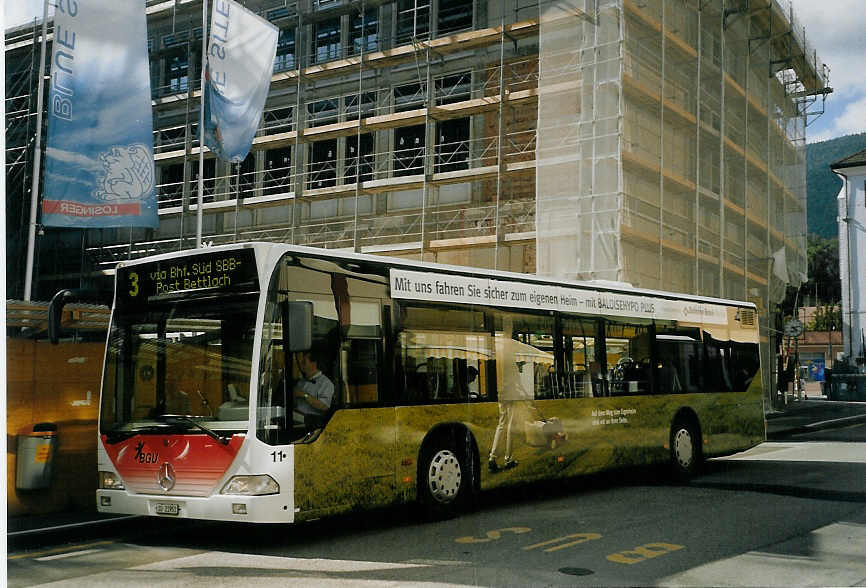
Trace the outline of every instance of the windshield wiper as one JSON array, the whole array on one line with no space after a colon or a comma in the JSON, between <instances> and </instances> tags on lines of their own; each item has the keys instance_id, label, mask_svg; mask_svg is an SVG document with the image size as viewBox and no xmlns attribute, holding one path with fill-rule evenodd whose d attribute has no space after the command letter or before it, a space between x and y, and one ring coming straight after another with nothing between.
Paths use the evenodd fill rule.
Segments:
<instances>
[{"instance_id":1,"label":"windshield wiper","mask_svg":"<svg viewBox=\"0 0 866 588\"><path fill-rule=\"evenodd\" d=\"M158 420L164 420L168 422L175 420L186 422L201 430L209 436L224 445L228 445L230 441L229 438L222 436L212 429L206 426L197 420L197 418L204 418L187 415L173 414L165 414L157 417Z\"/></svg>"},{"instance_id":2,"label":"windshield wiper","mask_svg":"<svg viewBox=\"0 0 866 588\"><path fill-rule=\"evenodd\" d=\"M109 444L113 444L124 441L142 433L162 433L166 426L167 425L147 425L143 426L139 426L129 429L122 429L110 430L105 433L106 441Z\"/></svg>"}]
</instances>

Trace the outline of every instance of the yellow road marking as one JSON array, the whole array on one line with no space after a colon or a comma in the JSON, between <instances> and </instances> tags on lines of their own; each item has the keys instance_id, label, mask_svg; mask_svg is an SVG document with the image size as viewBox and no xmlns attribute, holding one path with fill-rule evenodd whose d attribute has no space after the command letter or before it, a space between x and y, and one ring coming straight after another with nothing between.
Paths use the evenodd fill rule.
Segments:
<instances>
[{"instance_id":1,"label":"yellow road marking","mask_svg":"<svg viewBox=\"0 0 866 588\"><path fill-rule=\"evenodd\" d=\"M508 533L521 534L530 532L533 529L526 527L508 527L510 528L505 528L488 531L486 533L486 538L478 538L471 536L460 537L454 540L455 542L463 544L476 543L485 543L498 540L502 537L502 533Z\"/></svg>"},{"instance_id":2,"label":"yellow road marking","mask_svg":"<svg viewBox=\"0 0 866 588\"><path fill-rule=\"evenodd\" d=\"M91 543L63 547L31 553L24 553L7 557L8 560L42 557L43 556L67 552L70 552L84 548L88 548L100 545L114 544L114 541L100 541Z\"/></svg>"},{"instance_id":3,"label":"yellow road marking","mask_svg":"<svg viewBox=\"0 0 866 588\"><path fill-rule=\"evenodd\" d=\"M556 538L546 541L523 547L522 550L530 550L561 542L561 541L571 539L576 539L576 540L543 550L546 552L552 552L567 548L585 542L601 538L601 535L596 533L578 533Z\"/></svg>"},{"instance_id":4,"label":"yellow road marking","mask_svg":"<svg viewBox=\"0 0 866 588\"><path fill-rule=\"evenodd\" d=\"M627 550L626 550L606 556L608 560L617 563L631 565L642 562L648 559L657 557L678 550L682 549L686 546L662 542L650 543Z\"/></svg>"}]
</instances>

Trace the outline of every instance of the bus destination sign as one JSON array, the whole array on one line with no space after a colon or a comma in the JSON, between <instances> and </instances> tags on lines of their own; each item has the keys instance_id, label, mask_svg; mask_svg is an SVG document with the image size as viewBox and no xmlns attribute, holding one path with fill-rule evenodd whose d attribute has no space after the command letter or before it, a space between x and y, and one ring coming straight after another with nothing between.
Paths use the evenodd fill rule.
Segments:
<instances>
[{"instance_id":1,"label":"bus destination sign","mask_svg":"<svg viewBox=\"0 0 866 588\"><path fill-rule=\"evenodd\" d=\"M249 292L258 290L258 279L253 249L241 249L234 251L221 251L181 257L121 268L118 272L117 294L118 302L122 304L135 305L144 304L153 299L165 297L173 298L173 294L194 296L199 293L218 293Z\"/></svg>"}]
</instances>

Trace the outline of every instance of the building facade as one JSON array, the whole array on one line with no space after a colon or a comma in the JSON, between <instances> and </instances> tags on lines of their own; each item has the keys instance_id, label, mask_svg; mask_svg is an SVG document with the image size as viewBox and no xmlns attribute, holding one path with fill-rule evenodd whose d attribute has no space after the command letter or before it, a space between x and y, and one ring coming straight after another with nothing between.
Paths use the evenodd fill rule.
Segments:
<instances>
[{"instance_id":1,"label":"building facade","mask_svg":"<svg viewBox=\"0 0 866 588\"><path fill-rule=\"evenodd\" d=\"M440 0L249 0L244 3L281 29L270 94L251 155L238 166L205 159L203 233L206 243L267 240L565 277L627 281L637 286L756 301L767 341L773 336L770 315L788 284L805 279L805 127L829 90L826 72L786 0ZM118 260L195 246L201 29L201 2L147 0L148 26L160 223L159 229L46 230L38 241L36 296L46 300L60 286L104 279ZM17 252L27 228L39 29L35 26L7 31L7 197L10 296L15 297L24 262Z\"/></svg>"},{"instance_id":2,"label":"building facade","mask_svg":"<svg viewBox=\"0 0 866 588\"><path fill-rule=\"evenodd\" d=\"M859 366L860 371L866 373L866 148L842 160L831 165L831 170L842 179L842 186L837 197L838 212L840 276L842 283L842 332L843 344L841 349L850 362Z\"/></svg>"}]
</instances>

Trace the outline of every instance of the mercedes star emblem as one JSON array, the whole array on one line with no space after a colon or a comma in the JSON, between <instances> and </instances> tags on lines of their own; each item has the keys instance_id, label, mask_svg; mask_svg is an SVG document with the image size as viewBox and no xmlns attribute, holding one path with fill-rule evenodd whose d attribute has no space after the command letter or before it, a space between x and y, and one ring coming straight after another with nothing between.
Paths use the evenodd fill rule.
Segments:
<instances>
[{"instance_id":1,"label":"mercedes star emblem","mask_svg":"<svg viewBox=\"0 0 866 588\"><path fill-rule=\"evenodd\" d=\"M170 491L174 487L176 480L175 472L173 467L169 462L165 462L159 468L157 481L160 487L166 492Z\"/></svg>"}]
</instances>

